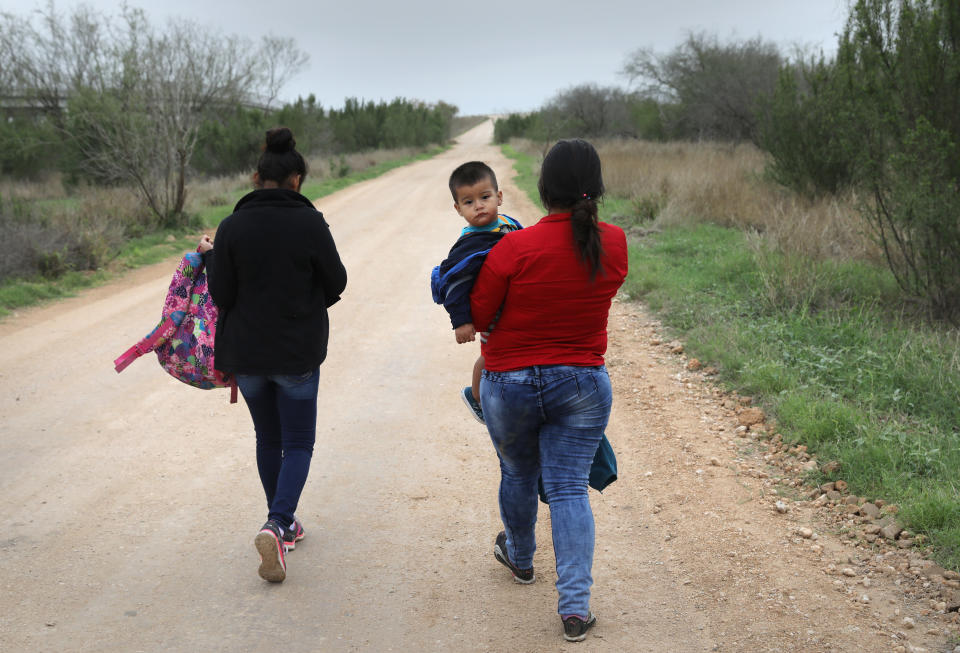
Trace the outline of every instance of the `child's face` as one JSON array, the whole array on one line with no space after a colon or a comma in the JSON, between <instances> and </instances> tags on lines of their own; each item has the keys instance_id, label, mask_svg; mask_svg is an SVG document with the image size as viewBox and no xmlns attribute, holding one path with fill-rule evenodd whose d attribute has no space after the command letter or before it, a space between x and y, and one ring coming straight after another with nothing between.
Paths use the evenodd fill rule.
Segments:
<instances>
[{"instance_id":1,"label":"child's face","mask_svg":"<svg viewBox=\"0 0 960 653\"><path fill-rule=\"evenodd\" d=\"M498 208L502 203L502 192L495 189L492 180L487 178L473 185L459 187L455 190L457 198L454 207L460 216L466 220L470 226L479 227L486 226L497 220Z\"/></svg>"}]
</instances>

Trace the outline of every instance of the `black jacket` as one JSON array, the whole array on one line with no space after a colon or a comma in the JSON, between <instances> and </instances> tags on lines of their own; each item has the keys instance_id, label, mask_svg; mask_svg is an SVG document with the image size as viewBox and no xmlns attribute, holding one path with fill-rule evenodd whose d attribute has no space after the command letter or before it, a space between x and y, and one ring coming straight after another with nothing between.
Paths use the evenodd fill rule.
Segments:
<instances>
[{"instance_id":1,"label":"black jacket","mask_svg":"<svg viewBox=\"0 0 960 653\"><path fill-rule=\"evenodd\" d=\"M470 302L470 291L489 250L504 236L506 232L475 232L460 237L454 244L448 254L447 258L434 268L431 275L431 288L434 301L442 304L449 315L454 329L464 324L472 322Z\"/></svg>"},{"instance_id":2,"label":"black jacket","mask_svg":"<svg viewBox=\"0 0 960 653\"><path fill-rule=\"evenodd\" d=\"M346 273L326 222L308 199L297 192L285 189L260 189L247 194L237 204L233 213L221 222L216 233L214 255L206 259L210 292L219 309L216 339L215 365L220 371L244 374L299 374L316 368L326 357L329 328L327 308L338 300L346 285Z\"/></svg>"}]
</instances>

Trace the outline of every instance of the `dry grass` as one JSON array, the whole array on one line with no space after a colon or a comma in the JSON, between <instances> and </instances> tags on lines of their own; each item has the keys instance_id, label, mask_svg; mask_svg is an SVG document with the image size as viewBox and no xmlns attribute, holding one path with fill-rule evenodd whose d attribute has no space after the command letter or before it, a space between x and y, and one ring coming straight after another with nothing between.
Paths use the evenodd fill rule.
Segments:
<instances>
[{"instance_id":1,"label":"dry grass","mask_svg":"<svg viewBox=\"0 0 960 653\"><path fill-rule=\"evenodd\" d=\"M161 227L160 220L147 209L142 199L133 188L65 184L61 174L54 172L35 180L0 179L0 282L11 277L32 277L38 274L53 280L68 272L100 269L114 258L129 238L150 235ZM307 182L312 183L363 171L385 163L412 158L431 148L409 148L380 150L334 156L310 157ZM199 216L215 207L231 207L240 192L251 188L251 173L191 180L188 186L185 211L188 215Z\"/></svg>"},{"instance_id":2,"label":"dry grass","mask_svg":"<svg viewBox=\"0 0 960 653\"><path fill-rule=\"evenodd\" d=\"M29 276L37 272L48 278L55 278L69 270L96 270L113 257L131 231L148 230L154 223L153 217L144 210L136 196L126 189L77 189L68 197L52 185L42 187L19 183L15 189L6 190L0 205L0 279L12 276Z\"/></svg>"},{"instance_id":3,"label":"dry grass","mask_svg":"<svg viewBox=\"0 0 960 653\"><path fill-rule=\"evenodd\" d=\"M400 159L414 157L430 148L422 148L409 147L387 150L374 150L349 154L335 157L325 157L316 159L310 159L310 174L315 180L330 177L330 163L334 158L338 161L342 158L347 164L352 172L359 172L379 164ZM322 177L316 174L325 167L325 173Z\"/></svg>"},{"instance_id":4,"label":"dry grass","mask_svg":"<svg viewBox=\"0 0 960 653\"><path fill-rule=\"evenodd\" d=\"M307 156L308 172L306 182L311 183L350 173L360 172L374 166L390 161L416 156L427 149L410 147L387 150L375 150L342 155L320 156ZM192 180L189 184L186 211L195 214L210 206L232 205L232 195L238 190L251 188L252 169L249 173L240 173L231 175Z\"/></svg>"},{"instance_id":5,"label":"dry grass","mask_svg":"<svg viewBox=\"0 0 960 653\"><path fill-rule=\"evenodd\" d=\"M733 145L718 143L661 143L631 140L594 141L603 162L605 183L611 195L630 199L637 215L654 220L654 226L706 221L760 233L765 241L777 249L820 259L852 259L880 262L882 256L870 234L868 226L857 210L858 198L852 195L811 201L793 194L765 178L766 154L750 144ZM515 148L537 157L542 157L541 144L520 141L511 143Z\"/></svg>"},{"instance_id":6,"label":"dry grass","mask_svg":"<svg viewBox=\"0 0 960 653\"><path fill-rule=\"evenodd\" d=\"M58 172L51 172L43 175L39 178L15 179L0 177L0 198L28 201L58 199L65 199L69 195L62 181L62 175Z\"/></svg>"}]
</instances>

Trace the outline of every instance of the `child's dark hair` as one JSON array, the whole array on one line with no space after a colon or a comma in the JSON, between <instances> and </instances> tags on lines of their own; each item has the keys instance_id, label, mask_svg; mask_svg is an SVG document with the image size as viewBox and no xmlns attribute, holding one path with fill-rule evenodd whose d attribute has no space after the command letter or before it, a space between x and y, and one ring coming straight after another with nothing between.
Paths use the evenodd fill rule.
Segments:
<instances>
[{"instance_id":1,"label":"child's dark hair","mask_svg":"<svg viewBox=\"0 0 960 653\"><path fill-rule=\"evenodd\" d=\"M599 155L590 143L582 139L560 140L550 150L542 163L538 186L541 201L548 210L569 210L572 214L571 220L574 239L581 257L594 277L601 269L602 248L598 218L597 201L602 197L604 190Z\"/></svg>"},{"instance_id":2,"label":"child's dark hair","mask_svg":"<svg viewBox=\"0 0 960 653\"><path fill-rule=\"evenodd\" d=\"M292 175L297 174L301 176L301 184L307 173L307 167L303 156L295 149L296 143L292 131L286 127L276 127L268 130L267 129L264 147L257 164L257 172L261 181L271 180L281 185Z\"/></svg>"},{"instance_id":3,"label":"child's dark hair","mask_svg":"<svg viewBox=\"0 0 960 653\"><path fill-rule=\"evenodd\" d=\"M499 190L495 173L487 164L479 161L470 161L459 166L452 172L449 181L449 187L455 203L459 200L455 191L460 187L475 185L488 177L492 183L495 191Z\"/></svg>"}]
</instances>

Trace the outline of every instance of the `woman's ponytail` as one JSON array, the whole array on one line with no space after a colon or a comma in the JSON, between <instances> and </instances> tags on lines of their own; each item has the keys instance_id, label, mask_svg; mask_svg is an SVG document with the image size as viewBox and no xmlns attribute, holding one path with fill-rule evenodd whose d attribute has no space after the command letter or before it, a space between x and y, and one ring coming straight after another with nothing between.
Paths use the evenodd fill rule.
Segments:
<instances>
[{"instance_id":1,"label":"woman's ponytail","mask_svg":"<svg viewBox=\"0 0 960 653\"><path fill-rule=\"evenodd\" d=\"M581 139L561 140L552 147L543 161L538 185L541 201L548 210L566 209L570 211L574 240L581 258L593 278L602 270L603 251L598 218L598 201L604 192L600 159L594 147L587 141Z\"/></svg>"},{"instance_id":2,"label":"woman's ponytail","mask_svg":"<svg viewBox=\"0 0 960 653\"><path fill-rule=\"evenodd\" d=\"M602 246L599 226L597 201L590 197L579 199L572 207L571 222L573 230L574 240L577 246L580 256L590 271L592 279L601 271Z\"/></svg>"}]
</instances>

